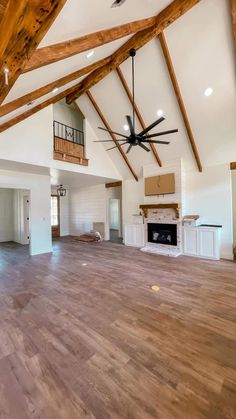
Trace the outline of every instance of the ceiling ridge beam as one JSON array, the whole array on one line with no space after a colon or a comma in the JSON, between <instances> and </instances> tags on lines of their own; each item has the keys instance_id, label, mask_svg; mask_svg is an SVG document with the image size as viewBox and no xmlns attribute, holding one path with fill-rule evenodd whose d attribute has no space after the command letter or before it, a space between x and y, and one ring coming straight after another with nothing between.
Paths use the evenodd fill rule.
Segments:
<instances>
[{"instance_id":1,"label":"ceiling ridge beam","mask_svg":"<svg viewBox=\"0 0 236 419\"><path fill-rule=\"evenodd\" d=\"M133 176L136 181L138 181L138 177L135 172L131 165L128 158L117 140L115 135L111 132L109 134L114 142L116 146L123 158L125 162ZM87 90L86 94L103 123L107 130L111 131L111 128L107 121L105 117L94 98L89 90L88 92Z\"/></svg>"},{"instance_id":2,"label":"ceiling ridge beam","mask_svg":"<svg viewBox=\"0 0 236 419\"><path fill-rule=\"evenodd\" d=\"M75 55L95 48L101 46L119 39L137 32L143 29L146 29L154 25L156 21L156 16L131 22L85 35L78 38L37 49L34 53L24 69L24 72L28 72L49 64L63 60Z\"/></svg>"},{"instance_id":3,"label":"ceiling ridge beam","mask_svg":"<svg viewBox=\"0 0 236 419\"><path fill-rule=\"evenodd\" d=\"M1 104L16 81L18 77L22 74L23 69L35 50L66 2L66 0L49 0L39 1L23 0L17 1L13 0L9 0L9 2L0 26L0 37L1 41L0 46L0 104ZM8 83L5 83L4 68L9 69L9 78Z\"/></svg>"},{"instance_id":4,"label":"ceiling ridge beam","mask_svg":"<svg viewBox=\"0 0 236 419\"><path fill-rule=\"evenodd\" d=\"M189 120L186 109L181 92L175 71L173 64L168 47L164 34L165 33L160 33L159 38L163 53L168 70L169 74L175 93L183 119L187 133L190 144L199 172L202 172L202 166L199 154L196 143L194 138L192 129Z\"/></svg>"},{"instance_id":5,"label":"ceiling ridge beam","mask_svg":"<svg viewBox=\"0 0 236 419\"><path fill-rule=\"evenodd\" d=\"M103 79L129 57L130 50L134 48L138 50L157 36L167 27L176 20L198 3L202 0L174 0L174 1L161 12L160 12L156 18L156 24L150 28L140 31L133 36L114 53L111 56L111 62L108 64L93 72L80 83L79 83L77 91L67 97L67 103L70 103L86 92L88 90Z\"/></svg>"},{"instance_id":6,"label":"ceiling ridge beam","mask_svg":"<svg viewBox=\"0 0 236 419\"><path fill-rule=\"evenodd\" d=\"M133 98L130 90L128 85L126 81L123 73L119 66L116 69L118 76L132 106L133 104ZM136 102L134 102L134 109L137 117L139 121L142 128L143 129L145 129L147 127L141 114L137 106ZM150 147L155 158L155 159L160 167L162 166L162 163L154 144L150 143Z\"/></svg>"},{"instance_id":7,"label":"ceiling ridge beam","mask_svg":"<svg viewBox=\"0 0 236 419\"><path fill-rule=\"evenodd\" d=\"M12 101L0 106L0 117L6 115L27 104L34 101L39 98L51 92L54 88L58 88L63 86L68 83L78 78L83 76L105 64L109 63L110 59L111 58L107 57L85 67L70 74L50 83L35 90L31 92Z\"/></svg>"}]
</instances>

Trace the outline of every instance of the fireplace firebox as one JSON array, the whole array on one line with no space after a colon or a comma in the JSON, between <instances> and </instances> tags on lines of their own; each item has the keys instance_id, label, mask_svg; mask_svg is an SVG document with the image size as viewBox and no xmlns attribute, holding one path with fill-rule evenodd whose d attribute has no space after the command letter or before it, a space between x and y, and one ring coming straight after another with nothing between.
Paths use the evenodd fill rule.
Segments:
<instances>
[{"instance_id":1,"label":"fireplace firebox","mask_svg":"<svg viewBox=\"0 0 236 419\"><path fill-rule=\"evenodd\" d=\"M177 225L175 224L152 223L151 223L148 223L148 242L153 243L165 245L168 245L177 246Z\"/></svg>"}]
</instances>

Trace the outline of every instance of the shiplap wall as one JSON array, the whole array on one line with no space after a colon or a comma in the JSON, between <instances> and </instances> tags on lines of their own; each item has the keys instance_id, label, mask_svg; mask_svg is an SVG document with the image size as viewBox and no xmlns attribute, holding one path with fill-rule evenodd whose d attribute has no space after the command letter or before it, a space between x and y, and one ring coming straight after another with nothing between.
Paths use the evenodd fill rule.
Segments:
<instances>
[{"instance_id":1,"label":"shiplap wall","mask_svg":"<svg viewBox=\"0 0 236 419\"><path fill-rule=\"evenodd\" d=\"M70 233L73 235L77 235L81 234L85 232L89 232L93 227L93 222L106 222L106 191L104 185L97 185L78 189L71 189L70 192L69 203L70 201Z\"/></svg>"}]
</instances>

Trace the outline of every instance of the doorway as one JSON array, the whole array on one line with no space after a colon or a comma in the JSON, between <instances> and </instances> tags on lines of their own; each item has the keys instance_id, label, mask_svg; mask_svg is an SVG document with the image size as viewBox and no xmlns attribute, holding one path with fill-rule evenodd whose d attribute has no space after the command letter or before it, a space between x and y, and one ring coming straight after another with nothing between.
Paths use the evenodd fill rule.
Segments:
<instances>
[{"instance_id":1,"label":"doorway","mask_svg":"<svg viewBox=\"0 0 236 419\"><path fill-rule=\"evenodd\" d=\"M30 241L30 190L21 190L9 188L0 188L0 243L4 244L5 243L13 242L17 243L21 245L29 245Z\"/></svg>"},{"instance_id":2,"label":"doorway","mask_svg":"<svg viewBox=\"0 0 236 419\"><path fill-rule=\"evenodd\" d=\"M122 243L123 240L122 235L122 186L120 181L116 183L106 184L107 195L108 215L109 236L109 240L115 243Z\"/></svg>"},{"instance_id":3,"label":"doorway","mask_svg":"<svg viewBox=\"0 0 236 419\"><path fill-rule=\"evenodd\" d=\"M52 234L52 238L56 238L60 237L60 198L56 195L51 195L51 222Z\"/></svg>"},{"instance_id":4,"label":"doorway","mask_svg":"<svg viewBox=\"0 0 236 419\"><path fill-rule=\"evenodd\" d=\"M118 241L121 237L121 204L120 199L116 198L111 198L109 202L109 221L110 221L109 225L110 233L110 240L113 241Z\"/></svg>"}]
</instances>

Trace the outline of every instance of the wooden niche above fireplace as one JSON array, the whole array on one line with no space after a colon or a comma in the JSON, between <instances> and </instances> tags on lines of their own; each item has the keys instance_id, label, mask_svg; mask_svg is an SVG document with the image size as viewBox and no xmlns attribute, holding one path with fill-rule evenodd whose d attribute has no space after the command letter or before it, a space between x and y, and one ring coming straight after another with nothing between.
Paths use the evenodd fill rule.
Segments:
<instances>
[{"instance_id":1,"label":"wooden niche above fireplace","mask_svg":"<svg viewBox=\"0 0 236 419\"><path fill-rule=\"evenodd\" d=\"M143 212L144 217L147 218L148 218L148 210L151 209L171 209L175 210L176 216L176 218L180 218L180 211L181 205L177 203L171 203L167 204L144 204L139 206L139 207Z\"/></svg>"}]
</instances>

